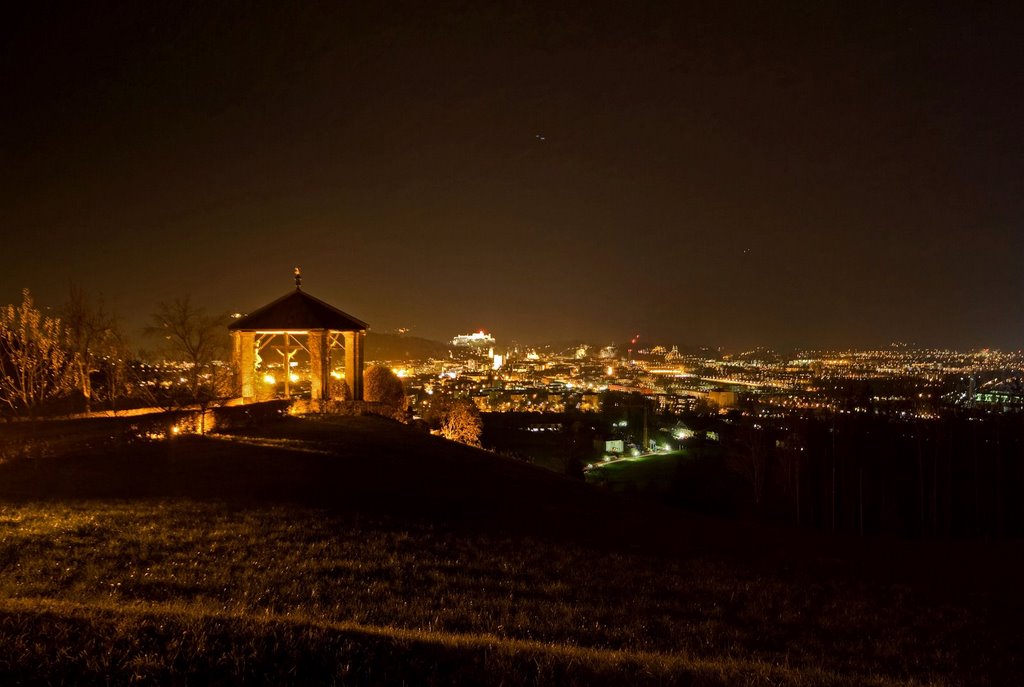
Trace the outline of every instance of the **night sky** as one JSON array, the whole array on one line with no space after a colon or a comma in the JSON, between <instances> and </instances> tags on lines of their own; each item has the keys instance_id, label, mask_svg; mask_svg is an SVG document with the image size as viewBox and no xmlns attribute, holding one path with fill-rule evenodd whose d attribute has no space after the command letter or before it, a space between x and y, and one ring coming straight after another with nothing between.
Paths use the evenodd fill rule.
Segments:
<instances>
[{"instance_id":1,"label":"night sky","mask_svg":"<svg viewBox=\"0 0 1024 687\"><path fill-rule=\"evenodd\" d=\"M855 2L600 4L465 2L424 11L420 3L68 3L32 2L3 16L0 151L1 303L16 301L25 285L44 303L60 305L71 281L104 296L136 328L160 301L189 293L212 310L249 311L290 290L292 267L302 265L305 289L385 331L400 326L433 339L484 328L501 340L621 342L638 331L648 341L727 346L870 346L898 340L937 346L1021 348L1024 344L1024 45L1018 4Z\"/></svg>"}]
</instances>

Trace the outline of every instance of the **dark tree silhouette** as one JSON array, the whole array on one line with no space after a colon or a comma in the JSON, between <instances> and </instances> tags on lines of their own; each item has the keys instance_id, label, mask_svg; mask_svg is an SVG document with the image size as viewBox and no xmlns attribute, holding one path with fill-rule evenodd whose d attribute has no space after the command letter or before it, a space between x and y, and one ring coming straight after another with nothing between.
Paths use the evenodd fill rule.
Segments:
<instances>
[{"instance_id":1,"label":"dark tree silhouette","mask_svg":"<svg viewBox=\"0 0 1024 687\"><path fill-rule=\"evenodd\" d=\"M85 408L88 413L92 409L93 393L92 375L100 370L101 361L118 351L111 350L124 340L118 338L116 317L106 309L102 297L92 298L80 288L72 284L63 311L63 321L67 331L69 349L75 354L76 382L85 402Z\"/></svg>"},{"instance_id":2,"label":"dark tree silhouette","mask_svg":"<svg viewBox=\"0 0 1024 687\"><path fill-rule=\"evenodd\" d=\"M146 333L160 341L162 353L166 361L180 364L184 387L173 386L163 400L179 405L193 404L202 410L233 395L233 372L226 362L229 354L229 338L227 328L229 317L225 314L209 315L204 308L194 305L188 295L170 302L161 302L152 317L153 324L146 329Z\"/></svg>"}]
</instances>

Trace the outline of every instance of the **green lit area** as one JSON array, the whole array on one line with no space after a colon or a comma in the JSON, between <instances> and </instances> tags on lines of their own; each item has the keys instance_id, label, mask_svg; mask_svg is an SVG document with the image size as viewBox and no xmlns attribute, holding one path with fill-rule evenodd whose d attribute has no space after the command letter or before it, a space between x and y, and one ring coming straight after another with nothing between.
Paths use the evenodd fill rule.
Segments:
<instances>
[{"instance_id":1,"label":"green lit area","mask_svg":"<svg viewBox=\"0 0 1024 687\"><path fill-rule=\"evenodd\" d=\"M616 491L648 491L666 493L670 491L684 475L685 468L701 458L712 458L720 456L720 447L710 444L697 447L683 448L675 451L632 456L593 465L585 470L585 480L589 483L607 487Z\"/></svg>"}]
</instances>

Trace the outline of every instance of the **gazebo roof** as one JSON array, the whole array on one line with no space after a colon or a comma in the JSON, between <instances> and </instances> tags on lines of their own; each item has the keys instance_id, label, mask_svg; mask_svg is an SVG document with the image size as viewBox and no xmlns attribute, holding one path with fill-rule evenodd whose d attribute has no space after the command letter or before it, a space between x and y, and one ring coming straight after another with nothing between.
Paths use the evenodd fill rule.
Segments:
<instances>
[{"instance_id":1,"label":"gazebo roof","mask_svg":"<svg viewBox=\"0 0 1024 687\"><path fill-rule=\"evenodd\" d=\"M228 329L232 331L306 331L310 330L363 331L369 327L366 323L296 288L291 292L230 324Z\"/></svg>"}]
</instances>

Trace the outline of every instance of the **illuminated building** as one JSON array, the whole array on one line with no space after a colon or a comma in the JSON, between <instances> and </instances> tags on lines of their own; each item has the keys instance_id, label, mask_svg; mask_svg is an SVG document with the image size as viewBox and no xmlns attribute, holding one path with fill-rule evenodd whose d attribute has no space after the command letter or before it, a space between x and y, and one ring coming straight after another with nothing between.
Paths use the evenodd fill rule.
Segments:
<instances>
[{"instance_id":1,"label":"illuminated building","mask_svg":"<svg viewBox=\"0 0 1024 687\"><path fill-rule=\"evenodd\" d=\"M229 325L233 342L233 361L239 374L243 400L255 400L257 367L262 359L261 352L274 352L281 356L284 369L285 396L289 395L289 385L299 379L286 371L294 367L293 357L301 351L309 355L310 367L311 395L313 400L330 399L331 359L333 351L344 351L345 377L354 399L362 400L363 362L363 345L367 324L302 291L300 269L295 268L295 290L248 315L237 319Z\"/></svg>"},{"instance_id":2,"label":"illuminated building","mask_svg":"<svg viewBox=\"0 0 1024 687\"><path fill-rule=\"evenodd\" d=\"M713 390L708 392L707 399L722 408L727 408L735 406L736 402L736 394L734 391L726 390Z\"/></svg>"},{"instance_id":3,"label":"illuminated building","mask_svg":"<svg viewBox=\"0 0 1024 687\"><path fill-rule=\"evenodd\" d=\"M494 338L482 330L471 334L457 335L451 341L452 345L458 347L487 347L492 346L495 342Z\"/></svg>"}]
</instances>

